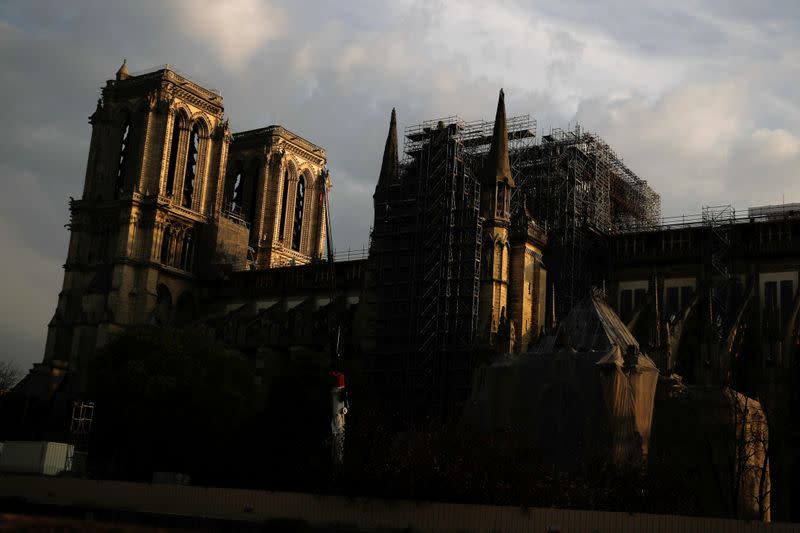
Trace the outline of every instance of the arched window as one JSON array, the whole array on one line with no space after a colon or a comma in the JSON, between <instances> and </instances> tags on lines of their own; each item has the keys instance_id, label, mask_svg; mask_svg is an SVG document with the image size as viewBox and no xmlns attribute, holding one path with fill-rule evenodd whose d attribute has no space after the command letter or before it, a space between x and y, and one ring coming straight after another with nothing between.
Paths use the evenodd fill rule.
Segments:
<instances>
[{"instance_id":1,"label":"arched window","mask_svg":"<svg viewBox=\"0 0 800 533\"><path fill-rule=\"evenodd\" d=\"M170 258L170 252L172 236L171 234L171 230L168 228L164 230L162 238L162 243L160 253L160 262L165 265L169 264Z\"/></svg>"},{"instance_id":2,"label":"arched window","mask_svg":"<svg viewBox=\"0 0 800 533\"><path fill-rule=\"evenodd\" d=\"M186 168L184 180L183 196L182 205L187 208L191 208L192 204L197 167L197 163L200 139L199 129L199 125L195 124L191 131L189 141L189 148L186 163Z\"/></svg>"},{"instance_id":3,"label":"arched window","mask_svg":"<svg viewBox=\"0 0 800 533\"><path fill-rule=\"evenodd\" d=\"M305 184L303 176L298 179L295 202L294 223L292 239L292 249L296 251L300 250L302 231L303 216L305 196Z\"/></svg>"},{"instance_id":4,"label":"arched window","mask_svg":"<svg viewBox=\"0 0 800 533\"><path fill-rule=\"evenodd\" d=\"M285 226L287 211L288 188L289 182L289 173L287 169L284 175L283 186L282 199L281 203L282 209L279 227L279 240L283 241L284 237Z\"/></svg>"},{"instance_id":5,"label":"arched window","mask_svg":"<svg viewBox=\"0 0 800 533\"><path fill-rule=\"evenodd\" d=\"M176 116L174 121L171 142L166 188L166 196L172 196L174 192L174 186L178 152L178 147L180 136L180 125L181 121L180 117Z\"/></svg>"},{"instance_id":6,"label":"arched window","mask_svg":"<svg viewBox=\"0 0 800 533\"><path fill-rule=\"evenodd\" d=\"M120 147L120 151L118 161L118 165L114 191L114 198L118 198L124 189L124 183L128 158L130 149L129 149L131 134L131 121L130 116L128 113L124 119Z\"/></svg>"},{"instance_id":7,"label":"arched window","mask_svg":"<svg viewBox=\"0 0 800 533\"><path fill-rule=\"evenodd\" d=\"M178 268L187 271L193 271L194 259L194 248L193 235L191 231L187 231L183 236L183 240L181 244L181 248Z\"/></svg>"},{"instance_id":8,"label":"arched window","mask_svg":"<svg viewBox=\"0 0 800 533\"><path fill-rule=\"evenodd\" d=\"M243 202L243 193L244 185L243 166L241 161L237 161L234 167L233 177L233 181L230 186L230 194L229 198L230 210L236 213L241 213Z\"/></svg>"}]
</instances>

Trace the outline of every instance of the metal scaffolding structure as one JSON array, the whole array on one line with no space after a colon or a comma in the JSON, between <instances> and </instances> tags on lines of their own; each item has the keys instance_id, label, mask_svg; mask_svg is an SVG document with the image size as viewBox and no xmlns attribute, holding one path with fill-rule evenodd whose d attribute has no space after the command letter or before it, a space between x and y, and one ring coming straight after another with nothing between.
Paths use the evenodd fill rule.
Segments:
<instances>
[{"instance_id":1,"label":"metal scaffolding structure","mask_svg":"<svg viewBox=\"0 0 800 533\"><path fill-rule=\"evenodd\" d=\"M572 131L553 129L536 143L530 142L525 147L512 147L510 157L515 170L516 188L512 197L512 217L516 215L524 202L535 219L547 229L549 242L545 260L551 273L551 295L557 316L564 316L585 294L591 284L599 282L592 266L604 256L606 236L633 228L656 227L660 220L660 197L630 169L599 135L587 132L576 126Z\"/></svg>"},{"instance_id":2,"label":"metal scaffolding structure","mask_svg":"<svg viewBox=\"0 0 800 533\"><path fill-rule=\"evenodd\" d=\"M732 322L733 276L731 247L733 230L736 216L735 211L729 204L720 206L705 206L702 211L702 218L705 228L706 241L705 260L709 266L711 284L709 290L710 321L712 328L712 341L719 342L729 330Z\"/></svg>"},{"instance_id":3,"label":"metal scaffolding structure","mask_svg":"<svg viewBox=\"0 0 800 533\"><path fill-rule=\"evenodd\" d=\"M599 135L583 131L578 125L571 131L553 129L541 138L540 142L529 146L524 153L512 154L512 158L518 159L519 175L515 195L527 196L538 219L556 227L571 225L590 228L602 234L614 233L629 228L653 227L659 224L660 216L660 196L634 173Z\"/></svg>"},{"instance_id":4,"label":"metal scaffolding structure","mask_svg":"<svg viewBox=\"0 0 800 533\"><path fill-rule=\"evenodd\" d=\"M470 142L477 145L480 132L454 116L406 128L399 182L389 187L390 200L384 217L373 228L370 258L372 272L371 289L375 295L376 319L374 332L376 361L382 374L394 376L388 386L397 388L397 397L404 408L425 410L435 414L443 414L446 407L458 404L458 397L467 394L471 372L471 351L477 330L481 247L480 186L474 158L467 149Z\"/></svg>"},{"instance_id":5,"label":"metal scaffolding structure","mask_svg":"<svg viewBox=\"0 0 800 533\"><path fill-rule=\"evenodd\" d=\"M88 454L89 442L91 433L95 407L94 402L73 401L73 408L70 422L69 437L69 443L71 444L66 461L66 470L73 472L85 472L88 462Z\"/></svg>"},{"instance_id":6,"label":"metal scaffolding structure","mask_svg":"<svg viewBox=\"0 0 800 533\"><path fill-rule=\"evenodd\" d=\"M392 375L390 386L398 386L397 399L404 405L424 405L432 409L453 404L452 395L469 386L471 354L477 336L482 230L479 175L492 140L494 122L485 121L465 122L454 116L424 122L406 129L399 179L389 186L385 213L375 221L370 249L371 287L376 317L373 332L375 361L383 376ZM573 131L554 130L537 141L536 122L527 115L507 118L509 162L516 187L511 198L512 222L522 215L523 208L549 233L545 259L553 286L549 297L557 318L563 316L583 297L603 266L596 258L604 255L608 235L634 227L655 227L660 221L660 197L635 175L600 137L576 127Z\"/></svg>"}]
</instances>

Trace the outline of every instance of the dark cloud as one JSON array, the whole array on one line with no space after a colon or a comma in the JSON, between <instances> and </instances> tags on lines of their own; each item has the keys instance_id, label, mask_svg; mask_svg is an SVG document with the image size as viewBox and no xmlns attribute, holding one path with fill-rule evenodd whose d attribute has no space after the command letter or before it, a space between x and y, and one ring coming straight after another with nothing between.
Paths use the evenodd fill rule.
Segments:
<instances>
[{"instance_id":1,"label":"dark cloud","mask_svg":"<svg viewBox=\"0 0 800 533\"><path fill-rule=\"evenodd\" d=\"M498 89L505 86L509 114L533 114L542 130L578 121L608 138L635 171L651 182L664 198L665 213L696 212L701 203L771 201L770 189L798 195L791 178L799 170L796 148L800 111L794 88L800 62L790 43L797 41L798 15L796 3L737 3L627 2L585 3L572 0L548 3L408 0L381 4L366 0L339 2L247 0L178 0L170 2L20 1L0 4L0 93L7 103L0 141L0 171L8 193L0 198L0 243L4 251L2 291L9 296L1 311L5 355L27 365L40 359L48 321L55 306L67 240L67 197L81 194L90 133L87 121L103 84L126 56L133 72L168 62L199 82L221 89L234 132L277 122L327 148L333 181L332 202L334 233L337 249L358 248L367 243L371 215L371 197L391 108L397 106L400 128L430 118L458 114L467 119L492 119ZM749 177L763 173L757 186Z\"/></svg>"}]
</instances>

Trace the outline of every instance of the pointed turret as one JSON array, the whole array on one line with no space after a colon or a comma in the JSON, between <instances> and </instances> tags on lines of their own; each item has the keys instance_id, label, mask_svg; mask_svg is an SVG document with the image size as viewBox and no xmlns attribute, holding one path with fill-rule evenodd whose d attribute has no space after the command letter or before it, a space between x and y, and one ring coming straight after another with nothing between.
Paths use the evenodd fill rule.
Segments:
<instances>
[{"instance_id":1,"label":"pointed turret","mask_svg":"<svg viewBox=\"0 0 800 533\"><path fill-rule=\"evenodd\" d=\"M390 124L384 151L382 164L378 181L373 198L377 198L378 192L388 187L392 182L396 181L399 175L399 160L397 135L396 114L394 107L391 113Z\"/></svg>"},{"instance_id":2,"label":"pointed turret","mask_svg":"<svg viewBox=\"0 0 800 533\"><path fill-rule=\"evenodd\" d=\"M493 184L497 182L501 182L505 183L512 188L515 186L511 173L509 161L508 146L508 137L505 106L504 99L504 92L501 88L499 95L491 147L485 163L483 179L484 184Z\"/></svg>"},{"instance_id":3,"label":"pointed turret","mask_svg":"<svg viewBox=\"0 0 800 533\"><path fill-rule=\"evenodd\" d=\"M128 78L129 76L129 71L127 65L126 59L125 57L122 64L116 73L116 80L123 80Z\"/></svg>"}]
</instances>

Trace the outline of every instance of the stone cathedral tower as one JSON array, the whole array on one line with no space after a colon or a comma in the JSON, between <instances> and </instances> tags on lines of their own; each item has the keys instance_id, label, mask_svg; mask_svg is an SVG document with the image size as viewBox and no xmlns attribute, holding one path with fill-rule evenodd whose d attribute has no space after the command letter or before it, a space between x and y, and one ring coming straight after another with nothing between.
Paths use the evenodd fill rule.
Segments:
<instances>
[{"instance_id":1,"label":"stone cathedral tower","mask_svg":"<svg viewBox=\"0 0 800 533\"><path fill-rule=\"evenodd\" d=\"M230 132L220 93L203 87L167 67L132 76L124 62L113 80L108 81L90 121L92 134L82 198L70 200L70 239L63 286L48 331L44 362L33 370L57 375L66 370L82 370L88 357L114 333L134 324L191 324L208 305L207 282L232 269L307 262L324 253L326 215L322 193L330 187L324 150L277 125L235 135Z\"/></svg>"},{"instance_id":2,"label":"stone cathedral tower","mask_svg":"<svg viewBox=\"0 0 800 533\"><path fill-rule=\"evenodd\" d=\"M542 260L542 251L547 241L546 234L530 214L527 198L517 199L518 209L512 220L511 199L515 188L509 157L509 134L507 128L504 92L500 90L491 145L485 161L481 178L481 213L483 217L483 251L481 273L479 319L479 331L501 353L526 351L539 334L544 324L544 306L546 294L546 270Z\"/></svg>"},{"instance_id":3,"label":"stone cathedral tower","mask_svg":"<svg viewBox=\"0 0 800 533\"><path fill-rule=\"evenodd\" d=\"M481 179L481 213L484 218L483 254L480 291L479 332L497 333L501 320L508 318L508 298L510 243L509 237L511 193L515 186L511 173L508 150L508 138L504 94L501 88L498 102L491 146L485 162Z\"/></svg>"}]
</instances>

